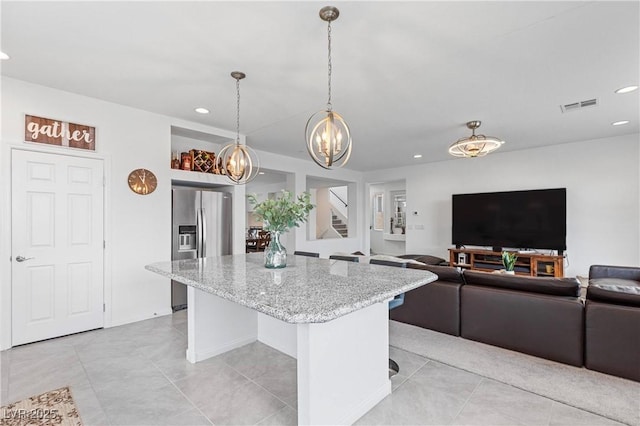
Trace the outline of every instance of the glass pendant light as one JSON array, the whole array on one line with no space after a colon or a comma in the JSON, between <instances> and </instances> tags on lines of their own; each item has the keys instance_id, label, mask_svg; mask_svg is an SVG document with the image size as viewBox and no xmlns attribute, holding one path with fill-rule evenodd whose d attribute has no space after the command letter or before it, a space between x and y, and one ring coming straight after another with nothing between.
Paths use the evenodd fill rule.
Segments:
<instances>
[{"instance_id":1,"label":"glass pendant light","mask_svg":"<svg viewBox=\"0 0 640 426\"><path fill-rule=\"evenodd\" d=\"M472 158L485 156L489 153L494 151L504 144L504 141L491 136L479 135L475 135L475 130L480 127L482 121L467 121L466 126L473 131L471 137L462 138L451 145L449 149L449 154L458 157Z\"/></svg>"},{"instance_id":2,"label":"glass pendant light","mask_svg":"<svg viewBox=\"0 0 640 426\"><path fill-rule=\"evenodd\" d=\"M328 98L326 110L318 111L310 117L306 125L305 130L307 149L311 157L317 164L326 169L342 167L347 163L351 155L352 141L349 127L340 114L332 110L331 100L331 76L332 72L331 51L331 22L337 19L339 15L339 9L327 5L320 10L320 18L328 23Z\"/></svg>"},{"instance_id":3,"label":"glass pendant light","mask_svg":"<svg viewBox=\"0 0 640 426\"><path fill-rule=\"evenodd\" d=\"M219 153L218 158L219 164L222 171L234 184L244 184L252 180L258 175L259 169L259 160L255 151L245 144L240 144L240 97L239 82L247 76L243 72L235 71L230 74L236 80L237 102L236 138L235 142L230 143L223 147Z\"/></svg>"}]
</instances>

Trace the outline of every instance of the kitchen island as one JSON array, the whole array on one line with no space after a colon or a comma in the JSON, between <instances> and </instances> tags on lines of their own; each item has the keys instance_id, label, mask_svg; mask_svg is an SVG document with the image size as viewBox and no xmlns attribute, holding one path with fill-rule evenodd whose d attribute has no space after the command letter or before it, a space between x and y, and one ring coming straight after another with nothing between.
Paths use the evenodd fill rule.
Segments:
<instances>
[{"instance_id":1,"label":"kitchen island","mask_svg":"<svg viewBox=\"0 0 640 426\"><path fill-rule=\"evenodd\" d=\"M436 280L436 275L426 271L289 255L287 268L274 270L264 268L263 253L256 253L147 264L146 269L163 275L188 286L188 337L187 360L197 362L258 340L297 358L298 424L352 424L392 391L388 374L388 301L397 295Z\"/></svg>"}]
</instances>

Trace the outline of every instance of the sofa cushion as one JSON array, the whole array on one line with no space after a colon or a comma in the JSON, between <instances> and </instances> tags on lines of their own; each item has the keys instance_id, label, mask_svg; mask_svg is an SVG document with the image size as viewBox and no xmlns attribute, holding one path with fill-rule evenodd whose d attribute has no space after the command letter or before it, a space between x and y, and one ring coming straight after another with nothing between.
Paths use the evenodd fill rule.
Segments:
<instances>
[{"instance_id":1,"label":"sofa cushion","mask_svg":"<svg viewBox=\"0 0 640 426\"><path fill-rule=\"evenodd\" d=\"M630 280L617 278L596 278L589 280L589 285L587 289L587 299L602 302L628 306L640 307L640 282L634 280Z\"/></svg>"},{"instance_id":2,"label":"sofa cushion","mask_svg":"<svg viewBox=\"0 0 640 426\"><path fill-rule=\"evenodd\" d=\"M466 270L463 272L465 284L501 288L550 295L579 297L579 282L574 278L562 278L534 277L503 274L498 274Z\"/></svg>"},{"instance_id":3,"label":"sofa cushion","mask_svg":"<svg viewBox=\"0 0 640 426\"><path fill-rule=\"evenodd\" d=\"M398 257L405 259L412 259L425 264L432 265L439 265L443 263L448 263L445 259L438 257L430 255L412 254L403 255Z\"/></svg>"},{"instance_id":4,"label":"sofa cushion","mask_svg":"<svg viewBox=\"0 0 640 426\"><path fill-rule=\"evenodd\" d=\"M457 268L446 266L429 265L421 264L417 264L409 263L406 268L426 270L435 274L438 276L438 281L445 281L460 284L464 284L464 280L463 275Z\"/></svg>"},{"instance_id":5,"label":"sofa cushion","mask_svg":"<svg viewBox=\"0 0 640 426\"><path fill-rule=\"evenodd\" d=\"M576 366L581 366L583 362L584 340L584 307L577 297L561 297L531 292L477 285L461 285L460 293L461 337ZM469 284L469 278L465 272L465 278Z\"/></svg>"}]
</instances>

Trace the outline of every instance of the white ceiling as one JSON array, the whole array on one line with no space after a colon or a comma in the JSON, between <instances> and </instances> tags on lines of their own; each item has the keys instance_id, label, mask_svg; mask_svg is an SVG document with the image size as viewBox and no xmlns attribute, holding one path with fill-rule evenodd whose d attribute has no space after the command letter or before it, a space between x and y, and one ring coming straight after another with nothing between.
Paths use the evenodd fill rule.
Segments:
<instances>
[{"instance_id":1,"label":"white ceiling","mask_svg":"<svg viewBox=\"0 0 640 426\"><path fill-rule=\"evenodd\" d=\"M333 106L350 124L355 145L348 169L369 170L450 159L446 150L452 142L470 133L464 125L469 120L483 120L479 132L507 140L501 151L514 150L639 132L639 90L625 95L614 94L615 88L638 83L640 71L640 2L560 2L248 2L20 2L2 1L2 50L13 58L2 62L2 75L235 131L235 83L229 72L243 70L248 76L241 83L241 131L254 148L307 159L304 137L305 122L312 113L325 107L327 92L327 29L317 12L328 3L340 7L340 18L332 24L333 46ZM599 106L562 114L559 105L596 98ZM213 112L203 117L192 110L201 105ZM631 120L627 126L610 126L616 120ZM411 157L418 152L424 156L418 160Z\"/></svg>"}]
</instances>

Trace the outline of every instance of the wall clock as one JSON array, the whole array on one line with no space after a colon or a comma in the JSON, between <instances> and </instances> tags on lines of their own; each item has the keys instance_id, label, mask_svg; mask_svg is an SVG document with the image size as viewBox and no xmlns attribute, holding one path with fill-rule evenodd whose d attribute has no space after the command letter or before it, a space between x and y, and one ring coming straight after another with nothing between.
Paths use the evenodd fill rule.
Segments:
<instances>
[{"instance_id":1,"label":"wall clock","mask_svg":"<svg viewBox=\"0 0 640 426\"><path fill-rule=\"evenodd\" d=\"M151 193L156 189L157 185L157 179L153 172L146 169L141 168L132 171L128 177L128 184L131 190L136 193L142 195L147 195Z\"/></svg>"}]
</instances>

